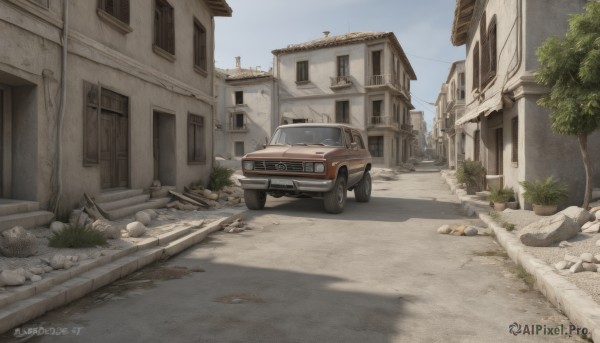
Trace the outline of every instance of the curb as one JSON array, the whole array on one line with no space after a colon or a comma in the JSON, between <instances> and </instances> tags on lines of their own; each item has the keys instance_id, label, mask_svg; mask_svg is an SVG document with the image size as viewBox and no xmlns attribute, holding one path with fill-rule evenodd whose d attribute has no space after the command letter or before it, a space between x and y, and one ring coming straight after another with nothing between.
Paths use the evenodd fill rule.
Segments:
<instances>
[{"instance_id":1,"label":"curb","mask_svg":"<svg viewBox=\"0 0 600 343\"><path fill-rule=\"evenodd\" d=\"M442 176L452 191L459 199L462 206L476 215L493 230L499 243L505 250L514 263L522 267L535 278L537 288L548 300L568 317L572 323L581 328L588 328L588 336L595 342L594 337L600 337L600 306L586 293L560 275L556 274L553 268L541 260L527 253L523 245L516 236L497 224L484 210L473 208L470 197L458 194L457 187L454 181L446 173L441 172Z\"/></svg>"},{"instance_id":2,"label":"curb","mask_svg":"<svg viewBox=\"0 0 600 343\"><path fill-rule=\"evenodd\" d=\"M155 237L147 238L130 247L72 268L66 271L61 271L51 277L29 285L19 287L18 291L0 296L0 335L47 312L71 302L161 259L171 257L204 240L209 234L220 230L222 224L227 224L243 217L247 210L210 222L206 227L200 228L204 220L199 220L191 226L180 229Z\"/></svg>"}]
</instances>

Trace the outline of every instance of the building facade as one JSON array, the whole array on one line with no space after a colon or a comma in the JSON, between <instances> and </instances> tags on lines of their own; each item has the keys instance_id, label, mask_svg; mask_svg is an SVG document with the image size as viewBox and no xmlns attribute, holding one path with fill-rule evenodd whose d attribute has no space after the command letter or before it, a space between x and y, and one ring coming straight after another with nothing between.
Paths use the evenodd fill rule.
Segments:
<instances>
[{"instance_id":1,"label":"building facade","mask_svg":"<svg viewBox=\"0 0 600 343\"><path fill-rule=\"evenodd\" d=\"M426 141L427 127L423 111L415 110L410 110L411 120L411 125L413 125L413 132L415 137L413 141L412 150L411 156L418 159L422 159L425 155L425 151L427 147Z\"/></svg>"},{"instance_id":2,"label":"building facade","mask_svg":"<svg viewBox=\"0 0 600 343\"><path fill-rule=\"evenodd\" d=\"M277 85L271 73L263 71L258 68L241 68L241 61L238 56L235 69L217 70L216 84L217 106L215 125L215 155L231 162L231 167L239 167L239 160L244 154L262 149L263 145L268 143L273 132L277 126L277 121L274 119Z\"/></svg>"},{"instance_id":3,"label":"building facade","mask_svg":"<svg viewBox=\"0 0 600 343\"><path fill-rule=\"evenodd\" d=\"M324 32L325 36L319 39L274 50L274 76L279 83L277 112L279 124L303 122L336 122L349 124L361 130L367 141L374 163L386 166L392 166L407 162L411 151L410 145L414 137L409 111L413 109L410 93L410 82L417 78L407 57L393 33L356 32L343 35L329 36L329 32Z\"/></svg>"},{"instance_id":4,"label":"building facade","mask_svg":"<svg viewBox=\"0 0 600 343\"><path fill-rule=\"evenodd\" d=\"M66 211L79 203L84 193L97 196L113 190L146 189L156 180L181 189L190 183L208 178L213 160L213 140L214 16L231 16L232 11L225 0L147 1L142 0L86 1L0 0L0 29L2 33L0 61L0 88L2 133L1 198L35 201L48 210Z\"/></svg>"},{"instance_id":5,"label":"building facade","mask_svg":"<svg viewBox=\"0 0 600 343\"><path fill-rule=\"evenodd\" d=\"M535 83L534 73L539 66L536 56L536 49L550 36L563 36L567 32L569 15L573 13L582 12L586 0L560 1L530 0L508 0L500 2L477 0L458 0L456 6L451 38L454 45L466 47L465 71L466 75L466 105L464 114L456 120L457 127L464 127L465 132L473 132L472 139L467 134L466 157L472 152L473 158L482 162L491 178L500 175L504 185L519 191L519 181L531 181L553 176L569 184L570 195L568 203L577 205L583 198L585 180L583 164L576 138L553 133L550 127L549 111L537 105L537 100L547 91ZM594 170L600 170L600 156L598 151L591 151ZM598 146L600 142L600 133L590 136L589 146ZM596 185L600 184L599 173L594 180ZM519 197L521 207L525 205L523 199ZM468 145L470 138L474 142Z\"/></svg>"}]
</instances>

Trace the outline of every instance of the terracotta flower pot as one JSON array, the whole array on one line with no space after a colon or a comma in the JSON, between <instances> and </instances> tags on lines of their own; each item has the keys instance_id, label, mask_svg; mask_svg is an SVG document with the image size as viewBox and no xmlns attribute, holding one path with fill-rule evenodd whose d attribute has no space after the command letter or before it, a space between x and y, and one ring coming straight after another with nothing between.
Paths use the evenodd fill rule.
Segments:
<instances>
[{"instance_id":1,"label":"terracotta flower pot","mask_svg":"<svg viewBox=\"0 0 600 343\"><path fill-rule=\"evenodd\" d=\"M511 202L507 202L506 205L507 203L507 208L514 210L518 209L519 207L519 203L518 201L515 201Z\"/></svg>"},{"instance_id":2,"label":"terracotta flower pot","mask_svg":"<svg viewBox=\"0 0 600 343\"><path fill-rule=\"evenodd\" d=\"M498 211L502 211L506 209L507 208L507 204L505 203L494 202L494 210Z\"/></svg>"},{"instance_id":3,"label":"terracotta flower pot","mask_svg":"<svg viewBox=\"0 0 600 343\"><path fill-rule=\"evenodd\" d=\"M547 216L555 214L557 211L558 206L556 205L539 205L533 204L533 209L535 214L538 215L543 216Z\"/></svg>"}]
</instances>

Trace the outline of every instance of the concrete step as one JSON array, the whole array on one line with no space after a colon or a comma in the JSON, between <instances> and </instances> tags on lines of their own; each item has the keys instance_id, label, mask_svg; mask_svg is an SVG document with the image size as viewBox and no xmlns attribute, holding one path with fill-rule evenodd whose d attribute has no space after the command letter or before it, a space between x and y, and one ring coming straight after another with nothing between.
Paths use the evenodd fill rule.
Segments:
<instances>
[{"instance_id":1,"label":"concrete step","mask_svg":"<svg viewBox=\"0 0 600 343\"><path fill-rule=\"evenodd\" d=\"M127 207L146 202L150 199L150 194L142 194L131 197L109 202L97 203L100 208L105 211L109 211L121 208Z\"/></svg>"},{"instance_id":2,"label":"concrete step","mask_svg":"<svg viewBox=\"0 0 600 343\"><path fill-rule=\"evenodd\" d=\"M34 212L29 212L12 214L3 216L0 216L0 232L10 229L15 226L21 226L27 229L48 225L54 218L54 214L50 212L46 211L32 211Z\"/></svg>"},{"instance_id":3,"label":"concrete step","mask_svg":"<svg viewBox=\"0 0 600 343\"><path fill-rule=\"evenodd\" d=\"M118 190L113 190L102 193L94 197L95 203L102 203L113 202L119 200L137 196L143 194L145 190L139 189L116 189Z\"/></svg>"},{"instance_id":4,"label":"concrete step","mask_svg":"<svg viewBox=\"0 0 600 343\"><path fill-rule=\"evenodd\" d=\"M161 208L165 207L167 203L171 201L170 197L151 199L146 202L133 205L108 211L107 210L108 219L115 220L126 217L135 213L142 210L149 209L154 209Z\"/></svg>"},{"instance_id":5,"label":"concrete step","mask_svg":"<svg viewBox=\"0 0 600 343\"><path fill-rule=\"evenodd\" d=\"M171 196L169 194L169 191L175 191L176 189L176 187L172 186L162 186L160 190L152 191L151 192L151 197L154 198L159 198Z\"/></svg>"},{"instance_id":6,"label":"concrete step","mask_svg":"<svg viewBox=\"0 0 600 343\"><path fill-rule=\"evenodd\" d=\"M39 209L39 203L31 201L25 201L9 199L0 199L0 216L4 216L21 213L27 212L38 211Z\"/></svg>"}]
</instances>

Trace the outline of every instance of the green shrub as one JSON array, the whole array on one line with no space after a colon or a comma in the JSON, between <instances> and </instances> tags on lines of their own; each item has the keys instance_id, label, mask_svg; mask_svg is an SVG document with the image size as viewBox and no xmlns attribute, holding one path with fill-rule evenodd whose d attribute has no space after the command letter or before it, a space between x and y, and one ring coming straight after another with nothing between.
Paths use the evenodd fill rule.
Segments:
<instances>
[{"instance_id":1,"label":"green shrub","mask_svg":"<svg viewBox=\"0 0 600 343\"><path fill-rule=\"evenodd\" d=\"M56 248L86 248L106 245L107 243L106 239L101 232L79 227L74 227L68 226L62 231L53 235L49 240L49 246Z\"/></svg>"},{"instance_id":2,"label":"green shrub","mask_svg":"<svg viewBox=\"0 0 600 343\"><path fill-rule=\"evenodd\" d=\"M234 172L234 170L229 168L224 167L219 165L215 165L210 175L209 180L208 188L213 191L219 191L224 187L233 185L233 183L230 179Z\"/></svg>"},{"instance_id":3,"label":"green shrub","mask_svg":"<svg viewBox=\"0 0 600 343\"><path fill-rule=\"evenodd\" d=\"M504 187L506 188L491 188L490 190L490 194L487 199L489 201L496 203L503 203L515 201L514 190L511 188Z\"/></svg>"},{"instance_id":4,"label":"green shrub","mask_svg":"<svg viewBox=\"0 0 600 343\"><path fill-rule=\"evenodd\" d=\"M483 183L483 180L486 174L486 170L484 166L478 161L474 161L467 159L457 168L456 177L457 181L466 185L468 193L470 189L480 189L480 187Z\"/></svg>"},{"instance_id":5,"label":"green shrub","mask_svg":"<svg viewBox=\"0 0 600 343\"><path fill-rule=\"evenodd\" d=\"M568 195L568 188L566 184L557 180L554 180L552 176L550 176L544 180L528 181L523 181L519 184L524 188L525 192L523 194L524 199L531 204L540 205L556 205L561 201L567 199Z\"/></svg>"}]
</instances>

